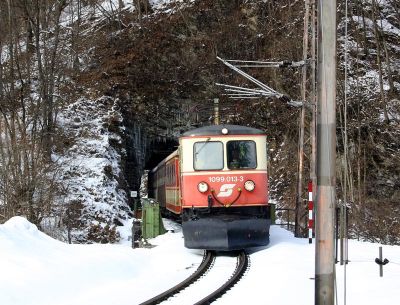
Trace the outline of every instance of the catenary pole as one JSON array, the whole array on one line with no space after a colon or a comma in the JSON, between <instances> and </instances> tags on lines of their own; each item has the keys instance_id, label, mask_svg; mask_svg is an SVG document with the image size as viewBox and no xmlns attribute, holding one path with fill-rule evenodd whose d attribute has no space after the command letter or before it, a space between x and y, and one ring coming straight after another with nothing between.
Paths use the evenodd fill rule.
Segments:
<instances>
[{"instance_id":1,"label":"catenary pole","mask_svg":"<svg viewBox=\"0 0 400 305\"><path fill-rule=\"evenodd\" d=\"M316 0L312 0L311 3L312 10L311 17L311 29L312 33L311 44L311 91L312 113L312 117L310 129L311 141L311 147L310 178L312 182L312 192L313 196L312 200L315 204L316 200L316 190L317 186L316 167L316 113L317 109L316 104L317 100L316 99L317 94L316 83L316 41L317 37L316 32L316 4L317 6Z\"/></svg>"},{"instance_id":2,"label":"catenary pole","mask_svg":"<svg viewBox=\"0 0 400 305\"><path fill-rule=\"evenodd\" d=\"M336 179L335 170L336 148L336 0L319 0L318 15L318 40L319 44L318 53L318 79L317 83L318 97L317 140L317 200L316 223L316 236L315 305L334 305L334 213L336 192L335 191Z\"/></svg>"},{"instance_id":3,"label":"catenary pole","mask_svg":"<svg viewBox=\"0 0 400 305\"><path fill-rule=\"evenodd\" d=\"M219 105L219 100L220 99L216 98L212 101L214 101L214 123L215 125L219 125L220 123Z\"/></svg>"}]
</instances>

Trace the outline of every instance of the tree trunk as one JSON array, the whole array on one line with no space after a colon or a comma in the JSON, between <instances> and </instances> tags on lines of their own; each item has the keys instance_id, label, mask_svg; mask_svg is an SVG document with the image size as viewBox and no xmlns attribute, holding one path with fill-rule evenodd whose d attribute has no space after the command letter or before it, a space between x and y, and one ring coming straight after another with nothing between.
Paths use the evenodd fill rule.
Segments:
<instances>
[{"instance_id":1,"label":"tree trunk","mask_svg":"<svg viewBox=\"0 0 400 305\"><path fill-rule=\"evenodd\" d=\"M376 18L379 14L377 13L378 9L379 9L377 5L376 0L373 0L372 3L373 5L372 18L374 26L374 33L376 41L377 53L377 62L379 74L379 81L381 100L381 106L383 110L384 118L386 123L389 123L389 118L387 110L387 103L384 90L383 83L383 75L381 59L381 47L382 39L378 27Z\"/></svg>"}]
</instances>

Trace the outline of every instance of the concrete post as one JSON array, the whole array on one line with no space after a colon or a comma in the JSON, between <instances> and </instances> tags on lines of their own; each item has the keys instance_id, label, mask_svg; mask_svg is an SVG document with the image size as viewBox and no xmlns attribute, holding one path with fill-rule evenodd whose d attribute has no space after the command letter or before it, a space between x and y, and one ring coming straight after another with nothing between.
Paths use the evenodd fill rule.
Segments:
<instances>
[{"instance_id":1,"label":"concrete post","mask_svg":"<svg viewBox=\"0 0 400 305\"><path fill-rule=\"evenodd\" d=\"M318 25L319 23L318 40L319 44L318 51L318 106L317 129L317 184L316 229L316 258L315 281L315 305L334 305L334 215L336 191L335 192L336 178L335 168L336 152L336 0L319 0L318 15Z\"/></svg>"}]
</instances>

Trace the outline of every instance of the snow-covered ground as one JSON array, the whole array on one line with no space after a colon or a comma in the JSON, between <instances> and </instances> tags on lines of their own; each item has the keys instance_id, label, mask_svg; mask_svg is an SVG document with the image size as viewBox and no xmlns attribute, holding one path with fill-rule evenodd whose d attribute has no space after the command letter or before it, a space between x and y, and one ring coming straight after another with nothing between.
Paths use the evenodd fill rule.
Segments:
<instances>
[{"instance_id":1,"label":"snow-covered ground","mask_svg":"<svg viewBox=\"0 0 400 305\"><path fill-rule=\"evenodd\" d=\"M148 249L130 249L130 243L126 238L129 233L129 225L122 234L123 240L119 245L69 245L55 240L37 230L37 228L22 217L15 217L0 226L0 305L16 305L20 304L33 305L84 305L137 304L176 284L195 271L202 259L202 251L184 249L181 231L175 227L175 233L169 232L150 241L155 247ZM290 232L278 227L271 227L271 242L269 246L250 253L251 265L244 278L230 291L214 304L284 304L309 305L314 303L314 245L309 245L307 239L295 239ZM400 246L383 246L383 254L391 262L384 267L384 277L379 277L378 265L374 261L378 254L378 244L350 241L349 246L350 263L347 267L347 304L380 305L396 304L400 298ZM200 298L197 294L201 287L213 287L233 271L235 257L218 257L211 272L200 280L201 285L165 302L169 304L192 304ZM343 267L337 264L338 304L343 304ZM167 223L167 227L173 224Z\"/></svg>"}]
</instances>

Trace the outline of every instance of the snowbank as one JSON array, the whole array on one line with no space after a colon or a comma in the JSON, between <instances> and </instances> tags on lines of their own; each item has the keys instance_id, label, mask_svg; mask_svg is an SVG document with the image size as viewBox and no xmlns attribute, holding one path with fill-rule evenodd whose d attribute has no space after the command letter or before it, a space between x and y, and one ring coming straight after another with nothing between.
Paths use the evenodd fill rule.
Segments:
<instances>
[{"instance_id":1,"label":"snowbank","mask_svg":"<svg viewBox=\"0 0 400 305\"><path fill-rule=\"evenodd\" d=\"M137 304L176 284L193 272L198 266L202 258L202 252L183 248L182 232L168 233L150 241L156 247L149 249L131 249L127 240L118 245L69 245L55 240L40 232L37 228L22 217L14 217L0 227L0 304L5 305L84 305ZM214 304L301 304L308 305L313 304L314 290L314 245L309 245L307 239L294 239L292 234L278 227L272 227L271 232L271 243L268 247L254 251L250 254L251 268L234 288ZM400 298L400 291L397 286L400 281L400 246L384 246L383 254L391 261L384 268L384 278L379 277L378 266L373 262L378 253L378 244L350 241L350 263L347 268L347 304L379 305L392 304ZM222 278L231 272L229 264L235 258L229 257L218 257L212 270L215 281ZM193 292L167 301L168 304L193 304L196 300ZM337 264L337 275L339 304L343 302L343 267ZM206 277L203 281L203 286L215 287L214 282Z\"/></svg>"}]
</instances>

